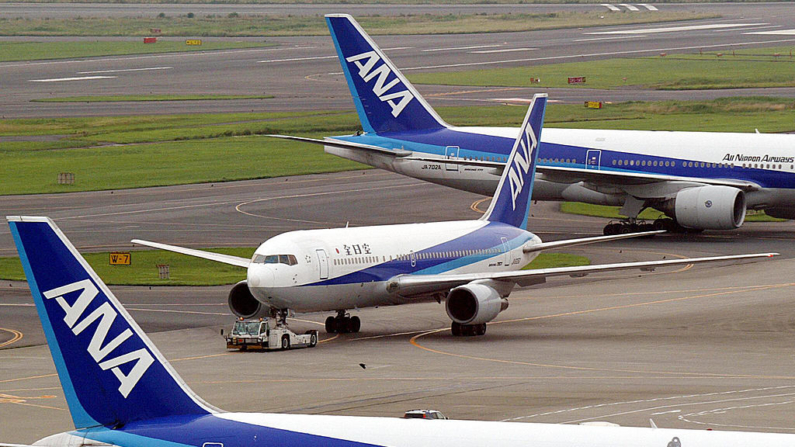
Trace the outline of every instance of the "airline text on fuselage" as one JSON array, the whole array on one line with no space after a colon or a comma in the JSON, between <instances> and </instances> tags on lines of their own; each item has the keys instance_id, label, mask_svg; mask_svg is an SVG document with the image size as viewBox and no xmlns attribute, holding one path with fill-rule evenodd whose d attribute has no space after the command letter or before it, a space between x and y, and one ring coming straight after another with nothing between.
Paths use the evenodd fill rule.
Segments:
<instances>
[{"instance_id":1,"label":"airline text on fuselage","mask_svg":"<svg viewBox=\"0 0 795 447\"><path fill-rule=\"evenodd\" d=\"M375 51L370 51L346 58L347 62L355 64L358 69L358 74L366 83L375 78L376 80L372 89L375 95L383 102L387 102L391 108L391 113L396 119L414 97L412 93L406 89L398 92L386 93L401 82L397 76L387 83L387 79L393 74L385 62L375 69L375 65L382 59Z\"/></svg>"},{"instance_id":2,"label":"airline text on fuselage","mask_svg":"<svg viewBox=\"0 0 795 447\"><path fill-rule=\"evenodd\" d=\"M115 351L125 341L133 335L132 331L127 328L113 339L105 343L108 334L118 314L109 303L105 302L79 321L92 301L100 293L92 281L87 279L50 290L43 293L45 299L54 299L65 312L64 322L72 331L77 336L98 320L88 347L87 351L102 370L111 370L120 382L118 390L125 399L136 385L154 361L152 356L144 347L135 351L120 354L110 359L105 360L108 355ZM70 293L79 291L79 295L72 305L66 302L65 296ZM128 374L124 374L119 366L134 362Z\"/></svg>"},{"instance_id":3,"label":"airline text on fuselage","mask_svg":"<svg viewBox=\"0 0 795 447\"><path fill-rule=\"evenodd\" d=\"M760 156L756 155L752 156L741 154L730 154L728 153L724 156L722 161L750 162L773 163L791 163L795 162L795 157L785 157L766 155Z\"/></svg>"}]
</instances>

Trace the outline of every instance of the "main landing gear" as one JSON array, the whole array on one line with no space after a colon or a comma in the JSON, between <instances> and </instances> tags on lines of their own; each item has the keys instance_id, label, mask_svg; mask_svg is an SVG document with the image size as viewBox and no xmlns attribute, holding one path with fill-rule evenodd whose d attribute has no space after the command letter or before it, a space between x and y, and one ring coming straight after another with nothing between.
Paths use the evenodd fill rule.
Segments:
<instances>
[{"instance_id":1,"label":"main landing gear","mask_svg":"<svg viewBox=\"0 0 795 447\"><path fill-rule=\"evenodd\" d=\"M358 333L361 327L361 321L359 317L355 316L352 317L343 310L337 312L337 316L333 317L329 316L325 322L325 328L327 333Z\"/></svg>"},{"instance_id":2,"label":"main landing gear","mask_svg":"<svg viewBox=\"0 0 795 447\"><path fill-rule=\"evenodd\" d=\"M649 223L632 219L617 222L611 221L605 226L603 232L604 235L612 235L659 230L665 230L671 233L687 233L692 234L697 233L701 233L704 229L698 229L686 228L678 224L674 219L666 218L655 219L653 223Z\"/></svg>"},{"instance_id":3,"label":"main landing gear","mask_svg":"<svg viewBox=\"0 0 795 447\"><path fill-rule=\"evenodd\" d=\"M485 335L486 331L486 323L479 324L473 325L466 325L455 322L452 322L451 329L453 336L480 336Z\"/></svg>"}]
</instances>

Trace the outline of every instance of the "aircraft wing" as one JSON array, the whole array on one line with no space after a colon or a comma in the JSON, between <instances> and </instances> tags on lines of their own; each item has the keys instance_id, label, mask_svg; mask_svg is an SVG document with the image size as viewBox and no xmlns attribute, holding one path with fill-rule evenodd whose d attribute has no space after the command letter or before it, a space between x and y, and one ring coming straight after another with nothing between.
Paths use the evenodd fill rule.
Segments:
<instances>
[{"instance_id":1,"label":"aircraft wing","mask_svg":"<svg viewBox=\"0 0 795 447\"><path fill-rule=\"evenodd\" d=\"M192 249L170 245L159 243L135 239L130 241L135 244L173 252L205 259L213 261L246 268L248 267L251 261L249 259L217 253Z\"/></svg>"},{"instance_id":2,"label":"aircraft wing","mask_svg":"<svg viewBox=\"0 0 795 447\"><path fill-rule=\"evenodd\" d=\"M486 273L476 273L441 275L400 275L393 278L387 283L387 290L405 296L421 295L437 292L448 291L455 287L475 281L488 280L510 282L521 286L525 286L543 283L547 277L562 276L582 277L592 273L637 269L644 271L652 271L658 267L673 266L728 261L735 262L739 261L774 257L779 253L761 253L753 254L694 258L654 261L608 264L589 266L582 266Z\"/></svg>"},{"instance_id":3,"label":"aircraft wing","mask_svg":"<svg viewBox=\"0 0 795 447\"><path fill-rule=\"evenodd\" d=\"M328 138L322 140L313 138L272 134L266 136L277 138L297 141L314 144L362 151L367 152L373 152L381 154L390 155L396 157L406 157L412 154L414 152L403 150L392 150L377 146L356 143Z\"/></svg>"},{"instance_id":4,"label":"aircraft wing","mask_svg":"<svg viewBox=\"0 0 795 447\"><path fill-rule=\"evenodd\" d=\"M713 179L698 177L688 177L649 173L641 173L621 171L617 171L538 165L537 172L542 173L546 179L555 182L569 183L579 181L589 181L597 184L622 185L632 185L674 181L683 182L694 182L711 185L735 187L744 191L752 191L759 190L760 186L752 182L729 179Z\"/></svg>"},{"instance_id":5,"label":"aircraft wing","mask_svg":"<svg viewBox=\"0 0 795 447\"><path fill-rule=\"evenodd\" d=\"M654 230L656 231L641 232L607 236L601 236L558 241L548 242L532 245L526 245L523 249L523 253L528 253L579 245L585 245L623 239L650 236L665 233L665 230Z\"/></svg>"}]
</instances>

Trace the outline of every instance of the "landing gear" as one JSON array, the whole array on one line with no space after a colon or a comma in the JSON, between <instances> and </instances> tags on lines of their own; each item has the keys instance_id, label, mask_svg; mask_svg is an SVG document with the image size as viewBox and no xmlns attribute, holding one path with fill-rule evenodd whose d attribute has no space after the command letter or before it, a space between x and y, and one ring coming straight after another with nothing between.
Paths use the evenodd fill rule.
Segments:
<instances>
[{"instance_id":1,"label":"landing gear","mask_svg":"<svg viewBox=\"0 0 795 447\"><path fill-rule=\"evenodd\" d=\"M456 322L452 322L451 331L453 336L480 336L485 335L486 331L486 323L479 324L475 325L464 325Z\"/></svg>"},{"instance_id":2,"label":"landing gear","mask_svg":"<svg viewBox=\"0 0 795 447\"><path fill-rule=\"evenodd\" d=\"M325 322L325 328L327 333L359 333L361 326L361 321L359 317L355 316L352 317L343 310L338 312L337 317L328 317Z\"/></svg>"},{"instance_id":3,"label":"landing gear","mask_svg":"<svg viewBox=\"0 0 795 447\"><path fill-rule=\"evenodd\" d=\"M684 234L682 233L695 234L700 233L704 231L703 229L698 229L686 228L680 225L673 219L662 218L654 221L654 229L659 230L665 230L672 233L677 233Z\"/></svg>"},{"instance_id":4,"label":"landing gear","mask_svg":"<svg viewBox=\"0 0 795 447\"><path fill-rule=\"evenodd\" d=\"M289 313L289 309L274 309L272 308L270 312L271 318L277 320L277 324L287 325L287 318Z\"/></svg>"},{"instance_id":5,"label":"landing gear","mask_svg":"<svg viewBox=\"0 0 795 447\"><path fill-rule=\"evenodd\" d=\"M616 222L611 221L604 227L603 232L604 235L608 236L612 235L625 234L650 231L657 229L655 224L646 223L645 221L629 220ZM662 218L657 220L663 220Z\"/></svg>"}]
</instances>

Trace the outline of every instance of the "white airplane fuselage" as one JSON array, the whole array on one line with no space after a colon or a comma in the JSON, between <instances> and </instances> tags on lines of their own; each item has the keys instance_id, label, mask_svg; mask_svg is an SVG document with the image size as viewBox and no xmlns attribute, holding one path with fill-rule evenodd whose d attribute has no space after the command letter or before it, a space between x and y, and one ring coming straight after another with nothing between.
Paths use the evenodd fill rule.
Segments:
<instances>
[{"instance_id":1,"label":"white airplane fuselage","mask_svg":"<svg viewBox=\"0 0 795 447\"><path fill-rule=\"evenodd\" d=\"M530 263L538 253L523 253L523 246L541 243L540 238L532 233L506 225L479 220L298 231L281 234L266 241L256 251L247 272L247 284L254 297L273 308L282 309L287 308L302 312L337 310L406 303L407 299L388 290L388 280L398 275L425 274L448 274L518 270ZM273 255L295 256L297 264L257 262Z\"/></svg>"}]
</instances>

